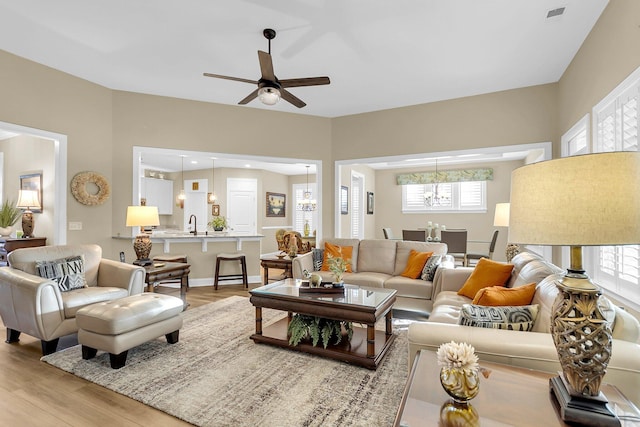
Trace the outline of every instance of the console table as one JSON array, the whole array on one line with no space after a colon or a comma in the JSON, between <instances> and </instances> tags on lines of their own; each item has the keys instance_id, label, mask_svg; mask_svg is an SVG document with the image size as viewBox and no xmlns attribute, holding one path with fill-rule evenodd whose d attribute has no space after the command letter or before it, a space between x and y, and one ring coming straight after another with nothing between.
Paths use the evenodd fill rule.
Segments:
<instances>
[{"instance_id":1,"label":"console table","mask_svg":"<svg viewBox=\"0 0 640 427\"><path fill-rule=\"evenodd\" d=\"M502 425L533 426L569 426L560 419L556 401L549 389L549 379L555 374L481 361L478 365L491 371L488 378L480 375L480 392L470 403L477 412L479 425L484 426ZM395 421L395 427L434 426L439 425L441 412L449 409L445 405L452 401L440 384L436 353L428 350L421 350L417 356L407 383ZM605 384L600 388L608 399L611 408L620 419L622 426L638 425L640 421L640 410L613 385Z\"/></svg>"},{"instance_id":2,"label":"console table","mask_svg":"<svg viewBox=\"0 0 640 427\"><path fill-rule=\"evenodd\" d=\"M7 266L8 264L7 257L9 253L16 249L23 248L45 246L47 238L43 237L34 237L30 238L0 238L0 266Z\"/></svg>"}]
</instances>

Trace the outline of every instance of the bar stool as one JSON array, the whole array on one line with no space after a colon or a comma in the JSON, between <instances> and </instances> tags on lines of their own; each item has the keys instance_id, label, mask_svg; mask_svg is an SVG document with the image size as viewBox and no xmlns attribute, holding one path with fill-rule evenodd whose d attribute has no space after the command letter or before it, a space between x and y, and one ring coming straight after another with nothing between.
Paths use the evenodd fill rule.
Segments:
<instances>
[{"instance_id":1,"label":"bar stool","mask_svg":"<svg viewBox=\"0 0 640 427\"><path fill-rule=\"evenodd\" d=\"M186 254L166 254L162 255L158 255L153 257L153 262L169 262L184 263L188 263ZM180 278L176 279L161 280L158 284L163 283L181 283L181 279ZM186 279L187 281L187 289L189 288L188 275Z\"/></svg>"},{"instance_id":2,"label":"bar stool","mask_svg":"<svg viewBox=\"0 0 640 427\"><path fill-rule=\"evenodd\" d=\"M248 288L248 283L246 263L246 259L245 254L241 253L219 253L216 257L216 263L214 283L214 289L218 291L218 282L228 280L242 279L242 283ZM220 270L220 265L222 261L239 261L241 265L242 273L230 274L223 275L219 274Z\"/></svg>"}]
</instances>

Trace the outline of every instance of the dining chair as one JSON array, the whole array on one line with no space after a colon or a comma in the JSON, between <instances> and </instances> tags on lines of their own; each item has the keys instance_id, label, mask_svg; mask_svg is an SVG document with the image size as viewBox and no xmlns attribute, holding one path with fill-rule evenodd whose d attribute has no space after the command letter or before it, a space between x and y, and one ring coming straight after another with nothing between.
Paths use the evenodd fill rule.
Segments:
<instances>
[{"instance_id":1,"label":"dining chair","mask_svg":"<svg viewBox=\"0 0 640 427\"><path fill-rule=\"evenodd\" d=\"M402 231L403 235L403 240L408 241L416 241L425 242L427 237L426 230L404 230Z\"/></svg>"},{"instance_id":2,"label":"dining chair","mask_svg":"<svg viewBox=\"0 0 640 427\"><path fill-rule=\"evenodd\" d=\"M448 254L453 255L456 260L461 260L459 265L466 266L467 264L467 229L453 230L449 230L441 230L441 242L446 243L448 248Z\"/></svg>"},{"instance_id":3,"label":"dining chair","mask_svg":"<svg viewBox=\"0 0 640 427\"><path fill-rule=\"evenodd\" d=\"M383 232L385 239L392 240L402 240L399 238L394 237L393 233L391 228L383 228Z\"/></svg>"},{"instance_id":4,"label":"dining chair","mask_svg":"<svg viewBox=\"0 0 640 427\"><path fill-rule=\"evenodd\" d=\"M494 230L492 238L489 244L489 249L487 253L467 253L467 263L469 266L477 264L480 258L485 258L492 259L496 244L499 230Z\"/></svg>"}]
</instances>

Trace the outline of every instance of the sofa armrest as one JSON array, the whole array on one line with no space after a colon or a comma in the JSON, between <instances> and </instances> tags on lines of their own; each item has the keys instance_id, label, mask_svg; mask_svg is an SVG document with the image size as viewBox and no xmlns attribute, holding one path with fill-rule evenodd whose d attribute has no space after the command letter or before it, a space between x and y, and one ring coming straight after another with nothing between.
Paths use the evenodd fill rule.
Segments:
<instances>
[{"instance_id":1,"label":"sofa armrest","mask_svg":"<svg viewBox=\"0 0 640 427\"><path fill-rule=\"evenodd\" d=\"M98 273L97 286L108 287L116 287L126 289L130 295L141 294L144 289L146 270L142 267L108 259L102 258L99 265Z\"/></svg>"},{"instance_id":2,"label":"sofa armrest","mask_svg":"<svg viewBox=\"0 0 640 427\"><path fill-rule=\"evenodd\" d=\"M23 332L27 334L47 341L51 339L56 329L64 320L64 311L61 293L56 282L9 267L0 267L0 313L5 327Z\"/></svg>"},{"instance_id":3,"label":"sofa armrest","mask_svg":"<svg viewBox=\"0 0 640 427\"><path fill-rule=\"evenodd\" d=\"M457 292L464 284L473 271L473 267L460 267L456 268L438 268L438 269L434 278L434 285L433 300L441 291L450 291Z\"/></svg>"},{"instance_id":4,"label":"sofa armrest","mask_svg":"<svg viewBox=\"0 0 640 427\"><path fill-rule=\"evenodd\" d=\"M551 334L475 327L431 322L416 322L409 325L408 332L409 356L410 369L418 351L424 349L435 351L443 343L452 341L465 342L473 346L481 362L486 361L555 373L561 370L556 349ZM637 356L640 352L640 345L625 340L613 339L612 356L603 382L614 384L632 401L636 404L640 403L640 360Z\"/></svg>"},{"instance_id":5,"label":"sofa armrest","mask_svg":"<svg viewBox=\"0 0 640 427\"><path fill-rule=\"evenodd\" d=\"M303 269L313 273L313 256L311 251L293 258L292 263L292 274L293 278L303 279Z\"/></svg>"}]
</instances>

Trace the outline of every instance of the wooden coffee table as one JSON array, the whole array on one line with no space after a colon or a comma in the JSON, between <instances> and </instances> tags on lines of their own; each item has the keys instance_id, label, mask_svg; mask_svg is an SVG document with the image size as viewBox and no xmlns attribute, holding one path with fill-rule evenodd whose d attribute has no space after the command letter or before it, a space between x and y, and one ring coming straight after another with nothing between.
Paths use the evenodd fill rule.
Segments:
<instances>
[{"instance_id":1,"label":"wooden coffee table","mask_svg":"<svg viewBox=\"0 0 640 427\"><path fill-rule=\"evenodd\" d=\"M501 426L510 425L522 427L557 426L568 426L559 416L554 396L550 393L549 380L555 374L481 361L480 366L490 370L489 378L480 377L480 392L470 403L477 412L480 426ZM440 414L446 404L451 401L439 382L439 369L435 352L422 349L418 354L404 392L394 425L397 427L436 426L440 425ZM637 426L640 422L640 411L615 387L606 383L600 390L609 398L610 406L621 419L622 426Z\"/></svg>"},{"instance_id":2,"label":"wooden coffee table","mask_svg":"<svg viewBox=\"0 0 640 427\"><path fill-rule=\"evenodd\" d=\"M396 298L396 291L382 288L364 288L346 284L344 294L299 293L301 280L287 279L282 281L266 285L250 291L250 301L256 308L256 332L250 337L257 343L266 343L331 358L359 365L371 369L376 369L383 359L395 337L392 331L392 307ZM350 342L343 341L336 345L329 344L326 349L321 345L315 347L306 341L294 347L289 345L287 334L287 327L293 313L297 313L344 321L358 323L364 326L353 325L354 333ZM262 321L262 308L269 308L288 312L290 316L263 328ZM385 317L385 330L375 330L375 323Z\"/></svg>"}]
</instances>

